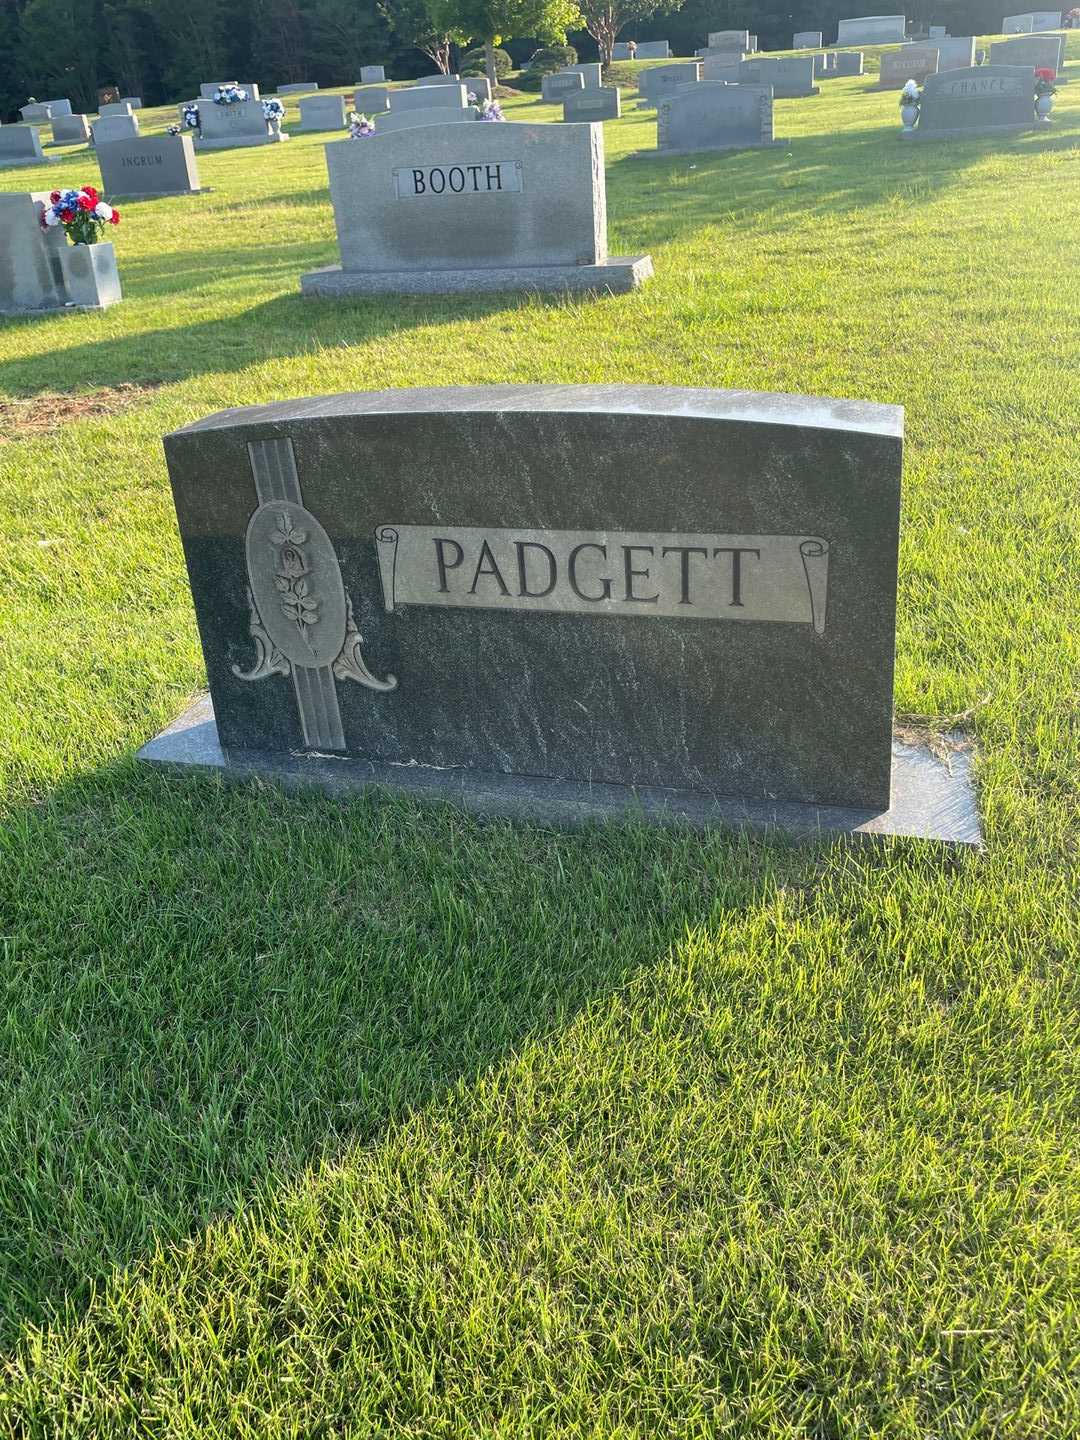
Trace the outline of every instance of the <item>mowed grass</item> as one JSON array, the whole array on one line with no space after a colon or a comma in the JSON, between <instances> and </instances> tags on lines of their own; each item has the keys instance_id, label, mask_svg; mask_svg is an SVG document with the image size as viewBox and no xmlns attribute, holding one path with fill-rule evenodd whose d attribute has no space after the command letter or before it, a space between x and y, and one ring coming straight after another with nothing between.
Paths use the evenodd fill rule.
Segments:
<instances>
[{"instance_id":1,"label":"mowed grass","mask_svg":"<svg viewBox=\"0 0 1080 1440\"><path fill-rule=\"evenodd\" d=\"M776 102L778 150L660 160L651 110L606 125L611 252L653 254L657 279L635 296L570 301L499 297L316 303L299 299L297 275L336 258L321 137L199 158L208 196L127 204L117 235L126 300L105 314L0 321L0 987L0 1434L89 1436L742 1437L1053 1437L1080 1434L1077 988L1080 588L1080 34L1050 133L912 146L899 141L896 96L859 79L826 82L816 99ZM791 848L782 840L613 826L571 834L489 823L389 796L350 803L144 772L129 757L204 681L160 444L162 432L229 404L379 386L534 381L672 383L819 393L901 403L908 410L896 697L900 720L934 730L960 721L977 739L984 854L908 842ZM93 156L76 150L46 169L3 171L7 190L97 180ZM555 106L512 99L513 118L557 119Z\"/></svg>"}]
</instances>

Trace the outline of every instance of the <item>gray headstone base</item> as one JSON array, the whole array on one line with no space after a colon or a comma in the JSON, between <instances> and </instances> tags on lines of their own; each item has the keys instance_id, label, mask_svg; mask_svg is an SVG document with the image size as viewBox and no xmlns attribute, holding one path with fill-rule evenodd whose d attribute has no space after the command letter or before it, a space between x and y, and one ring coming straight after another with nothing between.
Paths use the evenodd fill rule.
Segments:
<instances>
[{"instance_id":1,"label":"gray headstone base","mask_svg":"<svg viewBox=\"0 0 1080 1440\"><path fill-rule=\"evenodd\" d=\"M181 196L192 196L213 193L213 187L202 186L197 189L154 192L141 192L129 195L122 192L110 192L109 199L131 203L135 203L139 201L163 198L175 198Z\"/></svg>"},{"instance_id":2,"label":"gray headstone base","mask_svg":"<svg viewBox=\"0 0 1080 1440\"><path fill-rule=\"evenodd\" d=\"M477 814L568 826L599 820L631 819L656 824L685 822L695 827L718 826L781 831L802 840L841 835L912 837L981 847L982 837L968 754L958 748L945 762L925 748L893 738L892 804L886 813L800 803L752 802L694 791L571 782L460 769L439 769L299 753L268 754L243 750L227 752L220 746L211 699L206 695L189 706L178 720L137 752L137 759L161 768L214 772L236 779L260 777L289 788L313 786L333 794L357 793L371 786L404 791L421 798L453 803Z\"/></svg>"},{"instance_id":3,"label":"gray headstone base","mask_svg":"<svg viewBox=\"0 0 1080 1440\"><path fill-rule=\"evenodd\" d=\"M1043 128L1034 122L1030 124L1016 124L940 130L929 130L924 133L917 128L910 131L901 131L901 138L928 141L1007 134L1024 133Z\"/></svg>"},{"instance_id":4,"label":"gray headstone base","mask_svg":"<svg viewBox=\"0 0 1080 1440\"><path fill-rule=\"evenodd\" d=\"M40 156L32 156L25 158L17 158L0 157L0 168L15 168L38 165L59 163L60 159L69 158L56 155L44 155Z\"/></svg>"},{"instance_id":5,"label":"gray headstone base","mask_svg":"<svg viewBox=\"0 0 1080 1440\"><path fill-rule=\"evenodd\" d=\"M195 144L196 151L207 151L251 147L288 141L291 135L284 133L277 133L264 136L247 136L225 137L218 139L196 139Z\"/></svg>"},{"instance_id":6,"label":"gray headstone base","mask_svg":"<svg viewBox=\"0 0 1080 1440\"><path fill-rule=\"evenodd\" d=\"M706 145L683 148L658 149L653 153L660 158L697 154L720 153L766 148L782 147L791 143L789 139L775 138L772 142L746 143L735 143L727 145Z\"/></svg>"},{"instance_id":7,"label":"gray headstone base","mask_svg":"<svg viewBox=\"0 0 1080 1440\"><path fill-rule=\"evenodd\" d=\"M497 293L518 291L533 292L628 292L639 287L654 275L651 255L631 257L610 257L606 263L597 265L401 271L346 271L340 266L326 267L301 275L300 285L303 295L324 298L389 294L465 294L474 292Z\"/></svg>"}]
</instances>

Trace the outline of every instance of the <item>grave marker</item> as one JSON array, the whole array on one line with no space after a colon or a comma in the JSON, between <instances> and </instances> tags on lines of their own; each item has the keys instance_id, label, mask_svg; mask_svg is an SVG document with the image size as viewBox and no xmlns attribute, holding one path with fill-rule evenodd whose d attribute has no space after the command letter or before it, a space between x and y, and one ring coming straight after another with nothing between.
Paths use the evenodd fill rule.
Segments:
<instances>
[{"instance_id":1,"label":"grave marker","mask_svg":"<svg viewBox=\"0 0 1080 1440\"><path fill-rule=\"evenodd\" d=\"M641 72L638 81L640 94L646 104L656 108L663 99L685 85L699 83L702 78L702 61L691 61L655 67Z\"/></svg>"},{"instance_id":2,"label":"grave marker","mask_svg":"<svg viewBox=\"0 0 1080 1440\"><path fill-rule=\"evenodd\" d=\"M345 100L340 95L305 96L299 101L300 119L298 129L302 132L340 131L346 127Z\"/></svg>"},{"instance_id":3,"label":"grave marker","mask_svg":"<svg viewBox=\"0 0 1080 1440\"><path fill-rule=\"evenodd\" d=\"M165 437L165 450L212 695L140 754L142 759L341 786L382 783L478 808L564 821L626 812L790 826L800 833L858 829L978 841L977 819L956 812L954 783L945 765L924 769L892 744L894 638L903 423L899 408L809 397L617 386L490 386L329 396L226 411ZM515 482L476 456L514 455Z\"/></svg>"},{"instance_id":4,"label":"grave marker","mask_svg":"<svg viewBox=\"0 0 1080 1440\"><path fill-rule=\"evenodd\" d=\"M546 102L561 102L568 94L585 88L585 80L583 75L576 71L563 71L541 75L541 99Z\"/></svg>"},{"instance_id":5,"label":"grave marker","mask_svg":"<svg viewBox=\"0 0 1080 1440\"><path fill-rule=\"evenodd\" d=\"M436 106L398 112L392 111L377 116L375 120L375 139L394 131L435 125L456 124L479 120L477 109L470 106L460 109Z\"/></svg>"},{"instance_id":6,"label":"grave marker","mask_svg":"<svg viewBox=\"0 0 1080 1440\"><path fill-rule=\"evenodd\" d=\"M56 145L88 142L90 138L90 124L87 115L54 116L52 123L53 144Z\"/></svg>"},{"instance_id":7,"label":"grave marker","mask_svg":"<svg viewBox=\"0 0 1080 1440\"><path fill-rule=\"evenodd\" d=\"M733 85L703 81L664 98L658 109L658 151L664 155L770 147L787 143L773 137L773 96L771 87L746 84Z\"/></svg>"},{"instance_id":8,"label":"grave marker","mask_svg":"<svg viewBox=\"0 0 1080 1440\"><path fill-rule=\"evenodd\" d=\"M0 126L0 166L15 167L56 162L59 157L47 156L43 153L40 135L40 127L22 124Z\"/></svg>"},{"instance_id":9,"label":"grave marker","mask_svg":"<svg viewBox=\"0 0 1080 1440\"><path fill-rule=\"evenodd\" d=\"M1034 71L1028 67L989 64L981 67L930 75L924 84L918 124L909 139L937 139L959 137L971 134L1015 132L1034 128Z\"/></svg>"},{"instance_id":10,"label":"grave marker","mask_svg":"<svg viewBox=\"0 0 1080 1440\"><path fill-rule=\"evenodd\" d=\"M671 58L672 54L669 41L665 39L650 41L645 41L637 43L636 60L658 60Z\"/></svg>"},{"instance_id":11,"label":"grave marker","mask_svg":"<svg viewBox=\"0 0 1080 1440\"><path fill-rule=\"evenodd\" d=\"M385 83L386 79L385 67L381 65L361 66L360 75L360 81L361 85Z\"/></svg>"},{"instance_id":12,"label":"grave marker","mask_svg":"<svg viewBox=\"0 0 1080 1440\"><path fill-rule=\"evenodd\" d=\"M1031 12L1005 17L1002 22L1002 33L1009 34L1018 33L1033 33L1059 29L1062 21L1062 11L1054 12Z\"/></svg>"},{"instance_id":13,"label":"grave marker","mask_svg":"<svg viewBox=\"0 0 1080 1440\"><path fill-rule=\"evenodd\" d=\"M621 93L617 87L588 87L581 91L570 93L563 102L563 122L590 122L621 118Z\"/></svg>"},{"instance_id":14,"label":"grave marker","mask_svg":"<svg viewBox=\"0 0 1080 1440\"><path fill-rule=\"evenodd\" d=\"M301 291L315 296L392 293L463 293L518 290L627 290L651 276L650 257L608 257L602 125L485 124L433 125L379 135L377 120L375 139L335 141L325 148L342 264L302 276Z\"/></svg>"},{"instance_id":15,"label":"grave marker","mask_svg":"<svg viewBox=\"0 0 1080 1440\"><path fill-rule=\"evenodd\" d=\"M63 308L67 300L60 255L67 241L58 228L46 230L41 227L41 215L49 199L48 192L14 193L0 193L0 313L13 314ZM17 127L0 127L0 135ZM0 155L0 163L6 163Z\"/></svg>"},{"instance_id":16,"label":"grave marker","mask_svg":"<svg viewBox=\"0 0 1080 1440\"><path fill-rule=\"evenodd\" d=\"M193 141L189 133L175 136L157 135L99 144L97 152L105 194L111 198L149 198L201 192Z\"/></svg>"},{"instance_id":17,"label":"grave marker","mask_svg":"<svg viewBox=\"0 0 1080 1440\"><path fill-rule=\"evenodd\" d=\"M297 94L312 93L319 90L319 85L314 82L296 82L283 85L278 87L277 94Z\"/></svg>"},{"instance_id":18,"label":"grave marker","mask_svg":"<svg viewBox=\"0 0 1080 1440\"><path fill-rule=\"evenodd\" d=\"M820 88L814 84L815 73L813 57L757 58L741 62L739 69L739 83L772 86L774 98L801 98L820 94Z\"/></svg>"},{"instance_id":19,"label":"grave marker","mask_svg":"<svg viewBox=\"0 0 1080 1440\"><path fill-rule=\"evenodd\" d=\"M793 37L792 49L819 49L823 43L823 35L820 31L808 31L796 32Z\"/></svg>"},{"instance_id":20,"label":"grave marker","mask_svg":"<svg viewBox=\"0 0 1080 1440\"><path fill-rule=\"evenodd\" d=\"M900 90L910 78L921 84L929 75L937 73L939 66L939 55L936 47L910 45L898 50L883 52L880 59L880 69L877 89L882 90Z\"/></svg>"},{"instance_id":21,"label":"grave marker","mask_svg":"<svg viewBox=\"0 0 1080 1440\"><path fill-rule=\"evenodd\" d=\"M837 46L879 45L905 41L906 37L906 17L902 15L886 15L848 18L838 20Z\"/></svg>"},{"instance_id":22,"label":"grave marker","mask_svg":"<svg viewBox=\"0 0 1080 1440\"><path fill-rule=\"evenodd\" d=\"M465 85L459 83L392 90L388 92L391 111L400 113L412 109L427 109L435 106L461 109L467 105L467 91Z\"/></svg>"},{"instance_id":23,"label":"grave marker","mask_svg":"<svg viewBox=\"0 0 1080 1440\"><path fill-rule=\"evenodd\" d=\"M280 131L272 130L263 113L261 99L250 99L246 101L222 105L204 101L200 103L200 133L196 143L197 152L229 148L250 147L287 141L290 136Z\"/></svg>"},{"instance_id":24,"label":"grave marker","mask_svg":"<svg viewBox=\"0 0 1080 1440\"><path fill-rule=\"evenodd\" d=\"M1059 76L1058 83L1062 83L1060 73L1064 66L1066 40L1064 35L1032 34L990 44L990 64L1028 65L1032 68L1052 68Z\"/></svg>"},{"instance_id":25,"label":"grave marker","mask_svg":"<svg viewBox=\"0 0 1080 1440\"><path fill-rule=\"evenodd\" d=\"M91 123L91 142L95 147L117 141L132 139L140 135L139 119L132 113L105 116Z\"/></svg>"}]
</instances>

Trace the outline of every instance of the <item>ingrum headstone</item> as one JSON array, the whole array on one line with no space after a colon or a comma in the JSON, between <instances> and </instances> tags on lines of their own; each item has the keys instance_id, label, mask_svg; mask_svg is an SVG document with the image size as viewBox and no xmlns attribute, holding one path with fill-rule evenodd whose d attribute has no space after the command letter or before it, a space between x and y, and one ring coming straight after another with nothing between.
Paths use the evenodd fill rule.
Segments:
<instances>
[{"instance_id":1,"label":"ingrum headstone","mask_svg":"<svg viewBox=\"0 0 1080 1440\"><path fill-rule=\"evenodd\" d=\"M374 139L331 142L325 150L342 264L303 275L300 288L308 296L396 293L467 293L491 291L613 291L633 289L653 273L649 256L608 257L603 125L485 124L432 125L380 135L378 119Z\"/></svg>"},{"instance_id":2,"label":"ingrum headstone","mask_svg":"<svg viewBox=\"0 0 1080 1440\"><path fill-rule=\"evenodd\" d=\"M192 138L188 133L176 136L156 135L99 144L97 150L104 192L110 198L136 197L153 198L172 195L200 193L201 189Z\"/></svg>"}]
</instances>

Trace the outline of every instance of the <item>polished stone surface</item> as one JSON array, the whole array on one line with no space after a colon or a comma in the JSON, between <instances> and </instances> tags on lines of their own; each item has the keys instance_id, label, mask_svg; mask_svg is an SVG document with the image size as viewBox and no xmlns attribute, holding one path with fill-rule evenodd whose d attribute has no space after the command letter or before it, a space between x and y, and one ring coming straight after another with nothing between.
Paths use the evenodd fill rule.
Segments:
<instances>
[{"instance_id":1,"label":"polished stone surface","mask_svg":"<svg viewBox=\"0 0 1080 1440\"><path fill-rule=\"evenodd\" d=\"M588 87L567 95L563 102L563 121L569 123L585 123L619 118L621 114L621 93L617 86L605 87Z\"/></svg>"},{"instance_id":2,"label":"polished stone surface","mask_svg":"<svg viewBox=\"0 0 1080 1440\"><path fill-rule=\"evenodd\" d=\"M236 780L259 778L292 790L311 786L342 797L373 788L407 793L420 800L451 803L477 815L566 827L597 822L636 822L777 831L804 842L826 841L839 836L920 838L952 845L982 846L982 832L968 746L962 735L946 736L934 750L895 738L892 745L892 789L889 807L883 811L771 801L751 802L701 791L584 783L461 769L439 769L291 752L267 753L221 747L210 696L203 696L187 708L177 721L139 750L138 760L180 773L194 769Z\"/></svg>"},{"instance_id":3,"label":"polished stone surface","mask_svg":"<svg viewBox=\"0 0 1080 1440\"><path fill-rule=\"evenodd\" d=\"M702 65L699 60L652 67L639 73L638 79L639 93L646 104L657 108L662 100L688 84L700 83L702 76Z\"/></svg>"},{"instance_id":4,"label":"polished stone surface","mask_svg":"<svg viewBox=\"0 0 1080 1440\"><path fill-rule=\"evenodd\" d=\"M814 82L815 74L813 57L757 57L742 62L739 67L738 84L771 85L775 99L786 98L801 98L820 94L819 88Z\"/></svg>"},{"instance_id":5,"label":"polished stone surface","mask_svg":"<svg viewBox=\"0 0 1080 1440\"><path fill-rule=\"evenodd\" d=\"M876 45L904 42L906 34L906 17L902 15L882 15L838 19L837 46Z\"/></svg>"},{"instance_id":6,"label":"polished stone surface","mask_svg":"<svg viewBox=\"0 0 1080 1440\"><path fill-rule=\"evenodd\" d=\"M910 45L896 50L883 52L880 58L878 90L901 90L910 78L921 85L929 75L936 74L939 68L939 52L936 46Z\"/></svg>"},{"instance_id":7,"label":"polished stone surface","mask_svg":"<svg viewBox=\"0 0 1080 1440\"><path fill-rule=\"evenodd\" d=\"M335 95L311 95L301 99L299 103L300 119L298 130L302 132L340 132L346 128L346 110L344 97Z\"/></svg>"},{"instance_id":8,"label":"polished stone surface","mask_svg":"<svg viewBox=\"0 0 1080 1440\"><path fill-rule=\"evenodd\" d=\"M736 85L703 81L679 91L661 101L658 112L658 152L666 154L675 154L760 148L788 143L773 136L773 100L771 86Z\"/></svg>"},{"instance_id":9,"label":"polished stone surface","mask_svg":"<svg viewBox=\"0 0 1080 1440\"><path fill-rule=\"evenodd\" d=\"M0 314L15 314L64 308L68 301L61 263L61 253L67 242L58 227L48 230L41 229L40 218L44 207L48 202L48 192L9 193L0 193Z\"/></svg>"},{"instance_id":10,"label":"polished stone surface","mask_svg":"<svg viewBox=\"0 0 1080 1440\"><path fill-rule=\"evenodd\" d=\"M910 137L919 140L958 138L969 134L1017 132L1034 128L1034 75L1031 67L987 64L983 66L930 75L925 82L917 127Z\"/></svg>"},{"instance_id":11,"label":"polished stone surface","mask_svg":"<svg viewBox=\"0 0 1080 1440\"><path fill-rule=\"evenodd\" d=\"M97 155L102 175L102 187L106 196L116 198L156 198L170 195L199 193L201 189L193 141L189 134L175 136L158 135L98 144Z\"/></svg>"},{"instance_id":12,"label":"polished stone surface","mask_svg":"<svg viewBox=\"0 0 1080 1440\"><path fill-rule=\"evenodd\" d=\"M224 412L165 437L165 447L221 740L230 749L335 753L406 767L475 770L582 783L700 790L753 802L796 801L882 811L889 807L895 598L903 413L894 407L817 398L644 386L492 386L328 396Z\"/></svg>"},{"instance_id":13,"label":"polished stone surface","mask_svg":"<svg viewBox=\"0 0 1080 1440\"><path fill-rule=\"evenodd\" d=\"M325 150L342 265L311 272L301 278L302 293L323 295L631 288L652 273L647 257L609 260L607 242L603 128L600 124L441 123L395 131L385 122L391 115L377 117L375 138L331 142ZM437 94L452 87L430 87L422 93ZM475 122L476 111L463 112Z\"/></svg>"}]
</instances>

